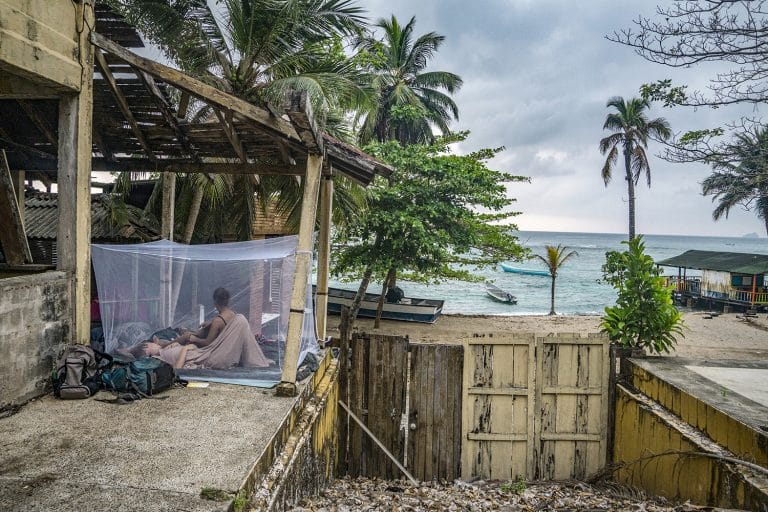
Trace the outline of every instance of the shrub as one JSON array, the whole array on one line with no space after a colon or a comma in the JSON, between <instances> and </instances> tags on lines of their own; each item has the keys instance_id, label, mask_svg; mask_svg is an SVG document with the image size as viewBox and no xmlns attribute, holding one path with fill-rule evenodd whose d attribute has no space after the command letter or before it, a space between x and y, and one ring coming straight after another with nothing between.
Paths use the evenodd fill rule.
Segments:
<instances>
[{"instance_id":1,"label":"shrub","mask_svg":"<svg viewBox=\"0 0 768 512\"><path fill-rule=\"evenodd\" d=\"M627 347L642 348L659 354L670 352L676 342L677 337L683 335L684 324L680 313L672 302L671 290L665 287L664 280L660 275L661 271L650 256L645 254L645 247L641 237L637 237L628 242L622 242L628 246L626 252L612 251L606 253L606 263L602 266L603 278L617 289L618 295L615 306L605 308L605 313L602 318L601 330L606 333L612 341Z\"/></svg>"}]
</instances>

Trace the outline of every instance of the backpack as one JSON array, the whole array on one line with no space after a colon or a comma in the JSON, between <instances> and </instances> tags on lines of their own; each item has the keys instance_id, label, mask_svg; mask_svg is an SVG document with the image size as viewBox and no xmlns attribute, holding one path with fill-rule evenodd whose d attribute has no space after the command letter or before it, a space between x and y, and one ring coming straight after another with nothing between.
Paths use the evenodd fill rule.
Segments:
<instances>
[{"instance_id":1,"label":"backpack","mask_svg":"<svg viewBox=\"0 0 768 512\"><path fill-rule=\"evenodd\" d=\"M57 398L66 399L80 399L87 398L98 392L101 383L99 377L98 359L91 347L84 345L73 345L66 348L53 371L51 377L54 394Z\"/></svg>"},{"instance_id":2,"label":"backpack","mask_svg":"<svg viewBox=\"0 0 768 512\"><path fill-rule=\"evenodd\" d=\"M129 361L116 357L111 357L111 362L101 373L101 383L104 388L118 395L123 399L132 400L153 396L172 387L176 379L174 368L162 360L152 357L146 357L133 361Z\"/></svg>"}]
</instances>

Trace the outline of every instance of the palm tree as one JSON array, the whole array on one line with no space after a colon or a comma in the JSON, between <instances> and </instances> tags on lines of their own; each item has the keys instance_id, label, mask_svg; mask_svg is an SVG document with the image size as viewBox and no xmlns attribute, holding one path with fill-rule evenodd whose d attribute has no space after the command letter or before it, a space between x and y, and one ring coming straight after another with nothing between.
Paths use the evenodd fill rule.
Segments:
<instances>
[{"instance_id":1,"label":"palm tree","mask_svg":"<svg viewBox=\"0 0 768 512\"><path fill-rule=\"evenodd\" d=\"M371 108L361 111L357 121L361 123L360 136L361 142L397 140L403 143L420 143L433 141L432 126L436 127L443 135L449 132L448 124L452 118L458 120L458 108L449 95L457 91L463 83L458 75L444 71L425 71L428 62L446 39L433 31L414 38L415 16L403 27L393 15L389 20L382 18L375 25L383 31L383 42L371 35L360 39L358 47L370 54L370 74L368 80L378 97L378 101Z\"/></svg>"},{"instance_id":2,"label":"palm tree","mask_svg":"<svg viewBox=\"0 0 768 512\"><path fill-rule=\"evenodd\" d=\"M357 67L338 46L341 38L360 35L364 25L363 10L352 0L222 0L215 3L204 0L107 0L111 6L139 29L183 70L214 86L249 102L263 106L280 106L287 90L306 91L319 121L335 127L341 112L354 108L367 108L370 96L362 86ZM224 177L205 187L209 194L200 190L205 181L193 176L181 191L193 195L191 199L182 200L190 216L182 229L185 239L189 239L197 221L198 211L205 215L215 210L226 209L227 222L222 223L209 219L202 223L217 230L224 226L234 226L237 237L248 240L257 197L262 207L275 198L294 209L300 202L300 187L291 177L240 175ZM190 118L207 119L214 115L207 106L199 104L197 109L190 109Z\"/></svg>"},{"instance_id":3,"label":"palm tree","mask_svg":"<svg viewBox=\"0 0 768 512\"><path fill-rule=\"evenodd\" d=\"M748 210L754 209L758 217L763 220L768 234L768 128L760 127L753 133L737 134L733 158L715 160L712 164L715 171L702 182L702 195L711 195L713 201L719 201L712 214L715 221L723 217L727 218L730 210L739 205Z\"/></svg>"},{"instance_id":4,"label":"palm tree","mask_svg":"<svg viewBox=\"0 0 768 512\"><path fill-rule=\"evenodd\" d=\"M571 258L579 254L575 251L566 252L568 248L559 244L558 246L545 245L545 255L535 255L547 266L551 279L551 307L549 315L555 315L555 284L558 273L563 264Z\"/></svg>"},{"instance_id":5,"label":"palm tree","mask_svg":"<svg viewBox=\"0 0 768 512\"><path fill-rule=\"evenodd\" d=\"M600 141L599 146L601 154L607 154L601 173L606 187L612 178L612 172L618 159L620 147L623 154L625 167L625 178L628 190L629 226L629 240L635 238L635 187L638 183L641 175L645 173L649 188L651 181L650 167L645 151L647 147L649 138L657 138L666 141L671 135L671 130L667 121L661 117L649 121L644 111L650 107L649 101L638 98L633 98L627 101L618 96L610 99L606 106L617 111L607 114L603 129L615 132Z\"/></svg>"}]
</instances>

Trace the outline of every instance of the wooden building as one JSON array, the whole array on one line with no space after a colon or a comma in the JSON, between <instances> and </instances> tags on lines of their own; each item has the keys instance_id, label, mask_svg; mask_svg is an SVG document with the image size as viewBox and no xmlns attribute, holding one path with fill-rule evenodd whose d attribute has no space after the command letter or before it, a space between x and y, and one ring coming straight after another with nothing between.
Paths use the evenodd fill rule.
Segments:
<instances>
[{"instance_id":1,"label":"wooden building","mask_svg":"<svg viewBox=\"0 0 768 512\"><path fill-rule=\"evenodd\" d=\"M712 251L690 250L680 255L657 262L658 266L677 267L677 276L670 277L670 282L683 297L688 298L706 300L718 303L752 307L757 306L764 307L768 306L768 281L765 276L768 272L768 255ZM701 275L687 276L687 270L697 270Z\"/></svg>"},{"instance_id":2,"label":"wooden building","mask_svg":"<svg viewBox=\"0 0 768 512\"><path fill-rule=\"evenodd\" d=\"M392 170L357 149L327 136L318 129L305 94L289 93L283 104L262 108L227 94L177 70L133 53L128 49L144 46L137 32L107 8L88 0L47 0L41 3L24 0L0 0L0 220L0 244L7 260L3 270L17 276L0 280L0 345L16 343L11 363L0 363L1 380L12 380L21 372L30 383L21 389L0 390L0 405L33 395L48 375L52 358L64 343L89 341L90 253L91 224L91 171L161 171L172 186L176 173L283 174L305 179L295 279L281 392L294 393L299 340L319 194L323 195L319 239L320 251L317 310L319 335L324 336L330 241L330 216L334 175L342 174L366 186L377 174L388 175ZM55 182L58 193L57 260L55 273L34 266L24 230L21 184L29 177ZM187 112L191 99L211 107L217 116L213 121L188 121ZM26 307L25 318L37 317L34 323L21 327L14 319ZM169 209L174 201L171 185L165 191L163 204ZM161 229L162 236L169 237L172 218ZM27 299L33 289L37 302ZM45 333L55 323L57 331ZM55 315L49 313L53 302Z\"/></svg>"}]
</instances>

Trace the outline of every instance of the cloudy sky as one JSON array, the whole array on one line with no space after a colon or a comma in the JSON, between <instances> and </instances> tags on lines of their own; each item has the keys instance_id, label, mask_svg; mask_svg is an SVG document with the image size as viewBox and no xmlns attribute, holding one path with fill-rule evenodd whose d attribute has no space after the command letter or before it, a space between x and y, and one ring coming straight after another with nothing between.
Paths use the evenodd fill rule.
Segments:
<instances>
[{"instance_id":1,"label":"cloudy sky","mask_svg":"<svg viewBox=\"0 0 768 512\"><path fill-rule=\"evenodd\" d=\"M612 96L636 97L641 84L668 77L694 87L704 87L713 67L679 71L648 63L627 48L605 40L604 35L630 24L640 14L651 15L657 2L646 0L593 0L575 3L551 0L361 0L372 19L395 14L402 23L416 15L418 35L433 30L448 37L431 68L456 72L464 78L464 87L455 97L462 118L452 127L473 132L470 138L458 151L501 146L507 149L492 162L494 168L531 177L533 183L510 185L510 195L517 199L516 208L524 213L515 219L521 230L600 232L627 232L627 188L619 173L606 189L599 174L603 160L597 149L606 113L605 102ZM671 164L652 156L652 188L638 188L637 227L639 233L737 236L754 231L765 237L763 224L750 212L732 211L727 220L711 221L712 201L700 195L700 183L708 174L708 168L694 164ZM671 110L655 106L650 115L667 117L675 132L723 125L738 114L727 109ZM659 151L658 145L649 151L654 155Z\"/></svg>"}]
</instances>

